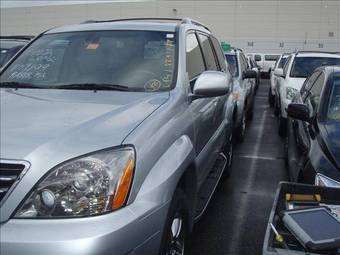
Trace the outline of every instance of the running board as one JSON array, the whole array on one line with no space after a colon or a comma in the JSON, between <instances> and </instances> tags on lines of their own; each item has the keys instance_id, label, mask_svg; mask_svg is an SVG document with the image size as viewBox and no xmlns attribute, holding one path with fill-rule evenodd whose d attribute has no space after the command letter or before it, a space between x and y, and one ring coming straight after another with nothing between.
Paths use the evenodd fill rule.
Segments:
<instances>
[{"instance_id":1,"label":"running board","mask_svg":"<svg viewBox=\"0 0 340 255\"><path fill-rule=\"evenodd\" d=\"M202 185L198 194L197 201L197 203L195 215L195 222L199 220L199 218L201 218L205 211L220 180L223 174L225 168L227 164L227 160L226 156L222 153L220 153L211 171L205 181Z\"/></svg>"}]
</instances>

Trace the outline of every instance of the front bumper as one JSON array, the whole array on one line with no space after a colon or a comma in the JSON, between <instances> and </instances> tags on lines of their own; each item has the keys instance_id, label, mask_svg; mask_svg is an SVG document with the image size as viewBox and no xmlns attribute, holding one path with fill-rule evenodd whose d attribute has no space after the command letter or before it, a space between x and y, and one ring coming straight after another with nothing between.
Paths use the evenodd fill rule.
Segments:
<instances>
[{"instance_id":1,"label":"front bumper","mask_svg":"<svg viewBox=\"0 0 340 255\"><path fill-rule=\"evenodd\" d=\"M158 253L163 228L169 204L169 202L158 207L151 203L146 202L141 205L131 205L115 212L104 215L92 217L72 219L12 219L0 226L0 254L13 255L11 254L40 255L66 254L79 255L109 255L146 254L150 255Z\"/></svg>"}]
</instances>

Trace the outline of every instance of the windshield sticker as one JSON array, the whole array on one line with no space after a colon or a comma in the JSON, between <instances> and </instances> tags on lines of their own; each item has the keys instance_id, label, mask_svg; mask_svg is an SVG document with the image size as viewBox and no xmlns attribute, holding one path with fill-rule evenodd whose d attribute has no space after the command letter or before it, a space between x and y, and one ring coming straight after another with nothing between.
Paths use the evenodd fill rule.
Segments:
<instances>
[{"instance_id":1,"label":"windshield sticker","mask_svg":"<svg viewBox=\"0 0 340 255\"><path fill-rule=\"evenodd\" d=\"M147 91L154 92L152 91L157 91L159 90L161 86L161 82L159 80L155 79L150 79L152 80L147 81L144 86L145 90Z\"/></svg>"},{"instance_id":2,"label":"windshield sticker","mask_svg":"<svg viewBox=\"0 0 340 255\"><path fill-rule=\"evenodd\" d=\"M166 38L170 39L174 38L174 34L168 34L167 33Z\"/></svg>"}]
</instances>

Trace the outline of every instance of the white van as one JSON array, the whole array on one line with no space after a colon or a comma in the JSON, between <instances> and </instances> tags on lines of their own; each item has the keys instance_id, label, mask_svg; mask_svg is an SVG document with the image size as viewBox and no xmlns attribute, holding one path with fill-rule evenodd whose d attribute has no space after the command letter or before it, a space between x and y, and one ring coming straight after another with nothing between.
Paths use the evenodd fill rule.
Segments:
<instances>
[{"instance_id":1,"label":"white van","mask_svg":"<svg viewBox=\"0 0 340 255\"><path fill-rule=\"evenodd\" d=\"M281 54L262 53L247 53L246 55L253 58L259 67L261 67L261 73L269 76L269 75L277 60L280 58Z\"/></svg>"}]
</instances>

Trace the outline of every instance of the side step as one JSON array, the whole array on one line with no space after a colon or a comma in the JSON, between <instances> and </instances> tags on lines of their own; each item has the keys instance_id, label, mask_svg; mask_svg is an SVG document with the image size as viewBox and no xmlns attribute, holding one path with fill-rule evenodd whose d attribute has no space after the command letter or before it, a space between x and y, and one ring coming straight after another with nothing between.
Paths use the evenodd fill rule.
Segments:
<instances>
[{"instance_id":1,"label":"side step","mask_svg":"<svg viewBox=\"0 0 340 255\"><path fill-rule=\"evenodd\" d=\"M195 221L199 220L199 219L204 213L219 182L222 176L224 170L227 164L227 160L226 156L222 153L220 153L211 171L202 186L198 194L196 210L195 215Z\"/></svg>"}]
</instances>

